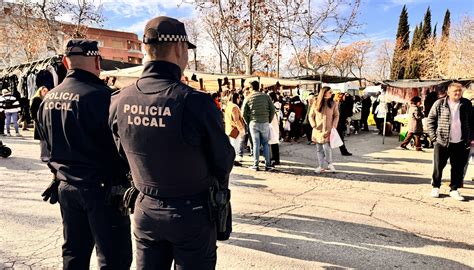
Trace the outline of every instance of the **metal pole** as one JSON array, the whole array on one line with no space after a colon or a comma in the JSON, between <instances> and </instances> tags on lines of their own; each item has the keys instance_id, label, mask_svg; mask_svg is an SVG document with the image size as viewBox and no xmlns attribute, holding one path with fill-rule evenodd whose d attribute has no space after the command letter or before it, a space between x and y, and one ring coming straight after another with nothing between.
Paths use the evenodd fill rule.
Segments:
<instances>
[{"instance_id":1,"label":"metal pole","mask_svg":"<svg viewBox=\"0 0 474 270\"><path fill-rule=\"evenodd\" d=\"M280 39L281 31L280 27L281 21L279 21L278 26L278 35L277 52L277 72L276 77L279 78L280 76ZM279 20L281 20L280 18Z\"/></svg>"},{"instance_id":2,"label":"metal pole","mask_svg":"<svg viewBox=\"0 0 474 270\"><path fill-rule=\"evenodd\" d=\"M384 103L385 109L384 117L383 132L382 134L383 136L382 144L384 144L385 134L387 115L387 108L386 103Z\"/></svg>"}]
</instances>

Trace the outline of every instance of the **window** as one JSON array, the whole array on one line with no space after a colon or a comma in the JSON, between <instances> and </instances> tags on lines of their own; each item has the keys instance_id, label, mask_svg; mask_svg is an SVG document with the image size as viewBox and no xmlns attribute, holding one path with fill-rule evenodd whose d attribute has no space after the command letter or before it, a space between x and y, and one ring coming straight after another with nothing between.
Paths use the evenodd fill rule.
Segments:
<instances>
[{"instance_id":1,"label":"window","mask_svg":"<svg viewBox=\"0 0 474 270\"><path fill-rule=\"evenodd\" d=\"M121 40L113 40L112 43L112 47L115 48L124 48L123 43Z\"/></svg>"},{"instance_id":2,"label":"window","mask_svg":"<svg viewBox=\"0 0 474 270\"><path fill-rule=\"evenodd\" d=\"M104 47L104 41L100 40L97 40L99 48L100 47Z\"/></svg>"}]
</instances>

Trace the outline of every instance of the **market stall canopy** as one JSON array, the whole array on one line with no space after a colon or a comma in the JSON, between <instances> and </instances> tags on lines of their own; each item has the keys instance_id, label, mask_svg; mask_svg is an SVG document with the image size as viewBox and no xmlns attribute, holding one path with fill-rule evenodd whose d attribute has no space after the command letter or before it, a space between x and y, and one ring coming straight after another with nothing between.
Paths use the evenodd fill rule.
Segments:
<instances>
[{"instance_id":1,"label":"market stall canopy","mask_svg":"<svg viewBox=\"0 0 474 270\"><path fill-rule=\"evenodd\" d=\"M243 82L244 86L250 86L250 82L255 80L259 81L265 88L274 86L278 84L283 87L296 88L294 87L305 85L314 85L322 83L317 80L307 80L286 78L288 79L279 78L265 77L244 75L220 74L196 72L185 70L184 74L189 85L195 88L211 92L217 91L219 89L219 85L218 81L221 80L223 85L227 80L229 83L229 88L232 88L232 83L235 83L235 88L241 88ZM134 83L141 74L143 70L143 65L134 67L109 71L103 71L100 76L101 78L110 77L116 77L115 87L122 88L131 84ZM200 80L202 80L203 86L200 85ZM223 86L222 89L225 90L227 86Z\"/></svg>"},{"instance_id":2,"label":"market stall canopy","mask_svg":"<svg viewBox=\"0 0 474 270\"><path fill-rule=\"evenodd\" d=\"M405 79L403 80L386 80L381 83L386 90L388 100L399 102L408 102L412 97L416 96L420 96L423 101L428 92L436 91L438 93L446 91L449 84L453 82L458 82L467 87L470 85L473 79L444 80L431 80L409 79Z\"/></svg>"},{"instance_id":3,"label":"market stall canopy","mask_svg":"<svg viewBox=\"0 0 474 270\"><path fill-rule=\"evenodd\" d=\"M385 85L396 88L426 88L434 86L440 86L438 85L448 84L453 81L449 80L396 80L394 81L390 80L386 80L382 82Z\"/></svg>"},{"instance_id":4,"label":"market stall canopy","mask_svg":"<svg viewBox=\"0 0 474 270\"><path fill-rule=\"evenodd\" d=\"M307 80L320 80L324 83L343 83L352 81L365 80L364 78L350 77L344 77L333 75L307 75L303 76L299 76L290 79Z\"/></svg>"}]
</instances>

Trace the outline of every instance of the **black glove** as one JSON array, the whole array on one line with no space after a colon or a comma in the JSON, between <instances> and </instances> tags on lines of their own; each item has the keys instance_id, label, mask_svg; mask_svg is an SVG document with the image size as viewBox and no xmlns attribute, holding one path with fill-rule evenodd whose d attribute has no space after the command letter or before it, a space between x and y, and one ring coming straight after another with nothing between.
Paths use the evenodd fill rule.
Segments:
<instances>
[{"instance_id":1,"label":"black glove","mask_svg":"<svg viewBox=\"0 0 474 270\"><path fill-rule=\"evenodd\" d=\"M132 187L128 188L125 192L123 196L123 204L125 208L129 210L130 214L134 214L134 210L135 202L140 192L136 187L132 185Z\"/></svg>"},{"instance_id":2,"label":"black glove","mask_svg":"<svg viewBox=\"0 0 474 270\"><path fill-rule=\"evenodd\" d=\"M42 192L43 201L48 201L49 199L49 203L54 204L58 202L58 189L60 182L59 180L53 179L52 181L43 193Z\"/></svg>"}]
</instances>

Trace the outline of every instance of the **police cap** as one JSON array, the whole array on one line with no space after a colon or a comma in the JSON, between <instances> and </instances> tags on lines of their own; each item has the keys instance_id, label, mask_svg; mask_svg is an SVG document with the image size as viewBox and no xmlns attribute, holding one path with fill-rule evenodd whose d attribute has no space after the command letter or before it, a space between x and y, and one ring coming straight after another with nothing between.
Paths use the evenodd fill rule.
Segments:
<instances>
[{"instance_id":1,"label":"police cap","mask_svg":"<svg viewBox=\"0 0 474 270\"><path fill-rule=\"evenodd\" d=\"M186 33L184 24L176 19L164 16L160 16L149 20L144 29L143 44L152 44L160 42L187 42L189 49L194 49L197 47L188 41L188 37Z\"/></svg>"},{"instance_id":2,"label":"police cap","mask_svg":"<svg viewBox=\"0 0 474 270\"><path fill-rule=\"evenodd\" d=\"M100 56L100 54L97 41L82 39L72 39L70 40L69 40L66 46L65 52L65 56L79 55L80 56Z\"/></svg>"}]
</instances>

